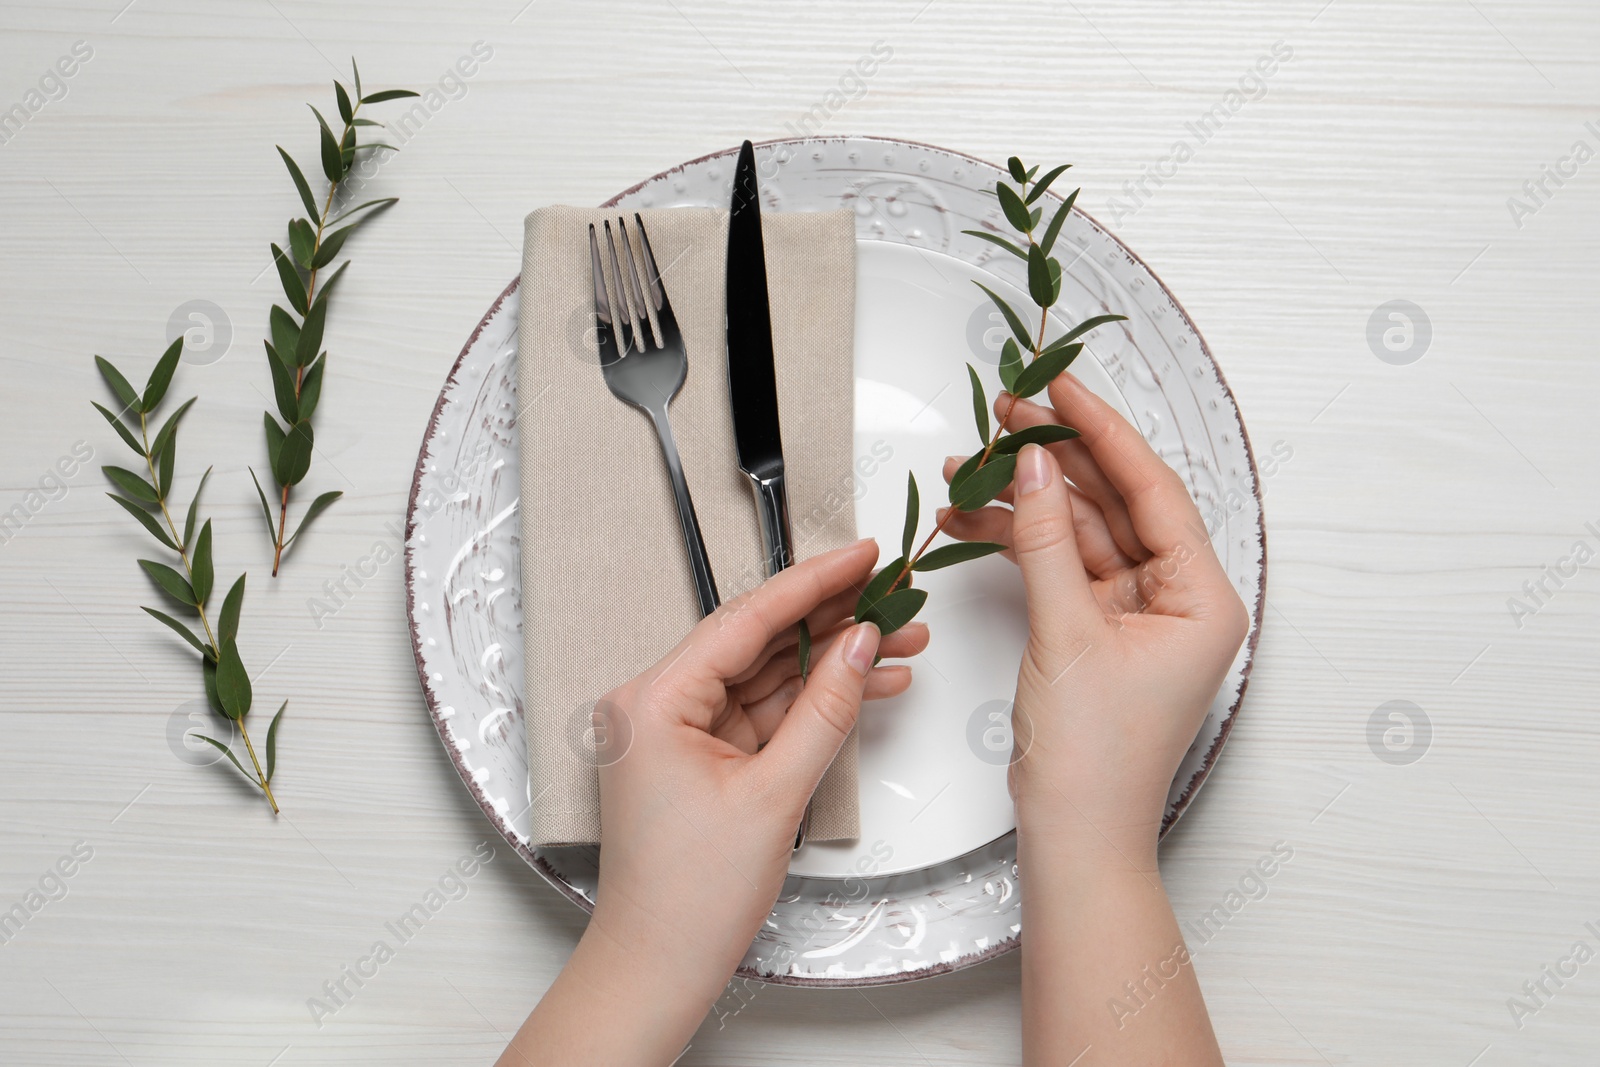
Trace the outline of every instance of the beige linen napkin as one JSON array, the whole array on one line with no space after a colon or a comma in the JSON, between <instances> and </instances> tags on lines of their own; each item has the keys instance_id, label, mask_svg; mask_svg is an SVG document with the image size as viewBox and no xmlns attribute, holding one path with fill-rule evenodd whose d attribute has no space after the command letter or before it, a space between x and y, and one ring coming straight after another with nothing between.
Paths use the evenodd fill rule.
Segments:
<instances>
[{"instance_id":1,"label":"beige linen napkin","mask_svg":"<svg viewBox=\"0 0 1600 1067\"><path fill-rule=\"evenodd\" d=\"M661 448L647 416L612 396L603 380L595 347L588 225L608 217L598 210L554 207L534 211L526 220L519 323L522 593L525 649L524 717L529 749L532 845L598 843L601 825L591 710L596 699L660 659L700 618ZM781 420L797 559L807 558L855 540L853 449L854 224L849 212L768 214L763 220ZM757 510L748 480L738 468L729 406L724 326L727 213L703 208L643 211L648 235L687 349L690 369L669 414L720 594L724 602L765 579ZM818 787L809 836L816 841L858 836L857 751L853 734Z\"/></svg>"}]
</instances>

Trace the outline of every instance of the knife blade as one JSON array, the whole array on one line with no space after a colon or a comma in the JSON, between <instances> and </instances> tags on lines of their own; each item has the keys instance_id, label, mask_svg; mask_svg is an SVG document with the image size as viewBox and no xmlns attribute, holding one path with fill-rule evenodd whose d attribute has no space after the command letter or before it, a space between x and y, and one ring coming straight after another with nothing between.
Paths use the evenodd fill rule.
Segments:
<instances>
[{"instance_id":1,"label":"knife blade","mask_svg":"<svg viewBox=\"0 0 1600 1067\"><path fill-rule=\"evenodd\" d=\"M730 212L726 269L726 327L730 399L739 465L751 480L758 503L763 548L769 578L793 562L792 536L786 488L757 176L753 146L747 139L742 145L735 171Z\"/></svg>"}]
</instances>

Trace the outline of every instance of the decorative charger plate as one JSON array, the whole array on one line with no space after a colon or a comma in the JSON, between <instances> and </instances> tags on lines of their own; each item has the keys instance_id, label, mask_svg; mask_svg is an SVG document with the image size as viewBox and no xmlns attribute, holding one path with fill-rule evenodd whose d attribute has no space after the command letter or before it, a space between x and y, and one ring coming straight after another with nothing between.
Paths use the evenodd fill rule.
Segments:
<instances>
[{"instance_id":1,"label":"decorative charger plate","mask_svg":"<svg viewBox=\"0 0 1600 1067\"><path fill-rule=\"evenodd\" d=\"M930 649L912 663L917 680L907 695L865 708L861 730L861 839L802 848L771 915L739 969L742 977L798 985L869 985L911 980L965 967L1017 947L1020 930L1015 834L1004 778L1010 745L1008 703L1025 632L1021 583L1009 562L993 557L928 575ZM962 229L1007 230L992 190L1001 168L948 150L884 138L772 141L756 149L765 211L853 210L857 224L855 494L858 529L892 545L898 538L908 468L932 493L944 455L973 447L965 363L974 363L994 396L1003 326L973 279L1027 305L1025 265ZM523 727L517 421L542 416L537 399L516 396L517 281L513 280L483 317L452 368L424 436L408 508L405 562L408 617L423 694L446 751L480 807L514 850L577 905L593 908L599 847L529 847L530 782ZM1252 614L1252 627L1170 788L1164 831L1181 815L1214 765L1242 700L1259 631L1265 586L1265 540L1256 467L1235 401L1195 327L1147 266L1090 217L1075 209L1056 242L1064 276L1055 335L1090 315L1115 312L1129 319L1093 332L1072 371L1134 421L1158 453L1181 474L1198 504L1226 570ZM736 149L652 177L606 203L622 212L676 206L727 207Z\"/></svg>"}]
</instances>

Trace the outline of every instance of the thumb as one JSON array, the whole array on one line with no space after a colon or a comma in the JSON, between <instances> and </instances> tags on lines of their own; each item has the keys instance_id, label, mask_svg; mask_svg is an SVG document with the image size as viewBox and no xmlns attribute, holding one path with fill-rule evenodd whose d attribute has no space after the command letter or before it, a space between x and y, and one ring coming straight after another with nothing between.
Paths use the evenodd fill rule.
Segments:
<instances>
[{"instance_id":1,"label":"thumb","mask_svg":"<svg viewBox=\"0 0 1600 1067\"><path fill-rule=\"evenodd\" d=\"M1012 543L1025 583L1030 630L1046 647L1061 650L1078 641L1085 629L1103 617L1085 571L1076 540L1071 498L1061 470L1050 451L1031 443L1022 449L1016 466Z\"/></svg>"},{"instance_id":2,"label":"thumb","mask_svg":"<svg viewBox=\"0 0 1600 1067\"><path fill-rule=\"evenodd\" d=\"M871 622L856 625L841 635L811 669L805 687L758 758L771 776L781 782L783 789L809 798L858 719L867 677L877 652L881 634Z\"/></svg>"}]
</instances>

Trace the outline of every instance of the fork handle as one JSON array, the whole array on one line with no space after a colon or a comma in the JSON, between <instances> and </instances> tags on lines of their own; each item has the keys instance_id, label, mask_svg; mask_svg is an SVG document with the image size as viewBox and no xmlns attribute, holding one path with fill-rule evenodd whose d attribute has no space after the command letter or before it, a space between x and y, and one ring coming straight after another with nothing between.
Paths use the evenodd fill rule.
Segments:
<instances>
[{"instance_id":1,"label":"fork handle","mask_svg":"<svg viewBox=\"0 0 1600 1067\"><path fill-rule=\"evenodd\" d=\"M672 485L680 523L702 617L707 616L716 610L720 602L709 560L667 413L663 410L650 413L656 429Z\"/></svg>"}]
</instances>

